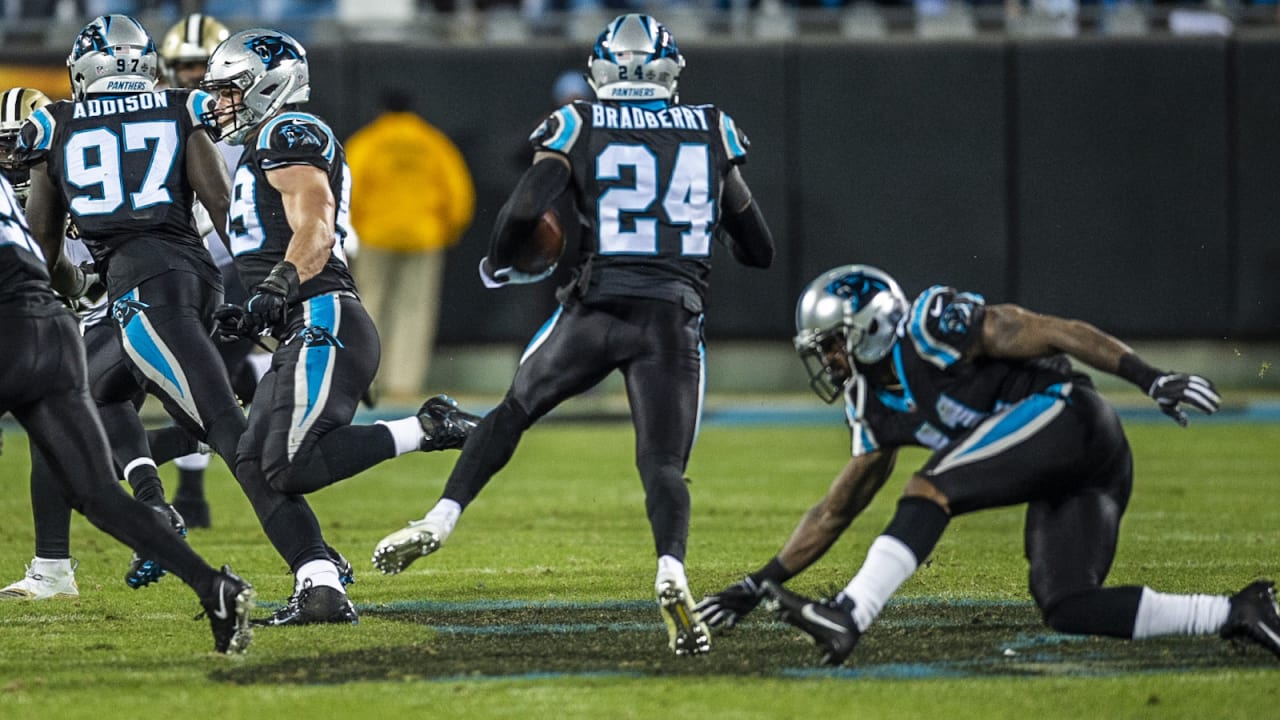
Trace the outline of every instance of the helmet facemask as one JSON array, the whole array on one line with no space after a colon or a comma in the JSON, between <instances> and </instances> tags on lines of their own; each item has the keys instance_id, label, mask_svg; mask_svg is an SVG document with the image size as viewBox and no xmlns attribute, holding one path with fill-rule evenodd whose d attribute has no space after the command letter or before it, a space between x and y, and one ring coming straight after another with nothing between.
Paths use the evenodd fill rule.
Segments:
<instances>
[{"instance_id":1,"label":"helmet facemask","mask_svg":"<svg viewBox=\"0 0 1280 720\"><path fill-rule=\"evenodd\" d=\"M810 387L824 402L831 403L841 395L844 389L857 372L849 358L847 347L847 340L843 329L833 329L825 332L815 332L798 334L794 341L798 353L810 377Z\"/></svg>"}]
</instances>

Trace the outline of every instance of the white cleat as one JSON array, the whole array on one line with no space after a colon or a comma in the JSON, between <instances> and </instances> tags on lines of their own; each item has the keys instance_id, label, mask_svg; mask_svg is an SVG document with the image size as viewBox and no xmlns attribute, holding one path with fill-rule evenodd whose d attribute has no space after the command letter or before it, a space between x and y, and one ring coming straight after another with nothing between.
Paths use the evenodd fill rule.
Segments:
<instances>
[{"instance_id":1,"label":"white cleat","mask_svg":"<svg viewBox=\"0 0 1280 720\"><path fill-rule=\"evenodd\" d=\"M668 631L670 649L678 656L703 654L711 651L709 630L696 611L688 587L673 580L661 580L657 585L656 590L657 600Z\"/></svg>"},{"instance_id":2,"label":"white cleat","mask_svg":"<svg viewBox=\"0 0 1280 720\"><path fill-rule=\"evenodd\" d=\"M67 561L55 561L33 560L32 564L28 566L24 578L0 590L0 600L27 600L70 599L79 598L78 587L74 576L75 564Z\"/></svg>"},{"instance_id":3,"label":"white cleat","mask_svg":"<svg viewBox=\"0 0 1280 720\"><path fill-rule=\"evenodd\" d=\"M408 526L392 533L382 539L375 548L372 561L376 568L385 574L397 574L405 569L416 560L432 553L440 548L446 534L442 529L433 522L425 518L420 520L411 521Z\"/></svg>"}]
</instances>

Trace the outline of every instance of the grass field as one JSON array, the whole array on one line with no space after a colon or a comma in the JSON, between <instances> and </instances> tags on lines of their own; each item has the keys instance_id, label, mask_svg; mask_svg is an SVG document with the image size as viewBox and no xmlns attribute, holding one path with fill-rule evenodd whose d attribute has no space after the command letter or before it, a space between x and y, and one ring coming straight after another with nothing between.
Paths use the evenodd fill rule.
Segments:
<instances>
[{"instance_id":1,"label":"grass field","mask_svg":"<svg viewBox=\"0 0 1280 720\"><path fill-rule=\"evenodd\" d=\"M470 509L445 548L398 577L378 576L367 559L383 534L421 514L437 496L456 453L406 456L311 497L331 542L355 562L359 581L350 590L362 616L359 626L259 629L247 657L217 657L194 596L174 577L134 592L121 580L130 553L77 517L71 534L82 597L76 601L0 603L0 716L11 718L221 717L484 718L731 718L918 717L1031 719L1276 717L1280 701L1280 662L1259 649L1240 650L1215 638L1176 638L1138 643L1059 636L1042 627L1026 593L1020 508L986 512L954 521L928 564L907 584L843 669L822 669L808 639L758 612L699 659L670 656L651 595L654 563L628 424L550 424L533 429L510 465ZM1280 576L1280 478L1276 477L1278 427L1264 424L1194 424L1188 431L1168 423L1131 426L1138 478L1110 583L1145 584L1170 592L1231 593L1255 578ZM839 427L743 427L705 426L690 470L694 506L688 565L695 593L717 589L768 559L847 458L848 434ZM191 533L190 542L214 564L227 563L259 588L259 615L279 605L291 591L291 578L268 544L231 477L216 464L209 480L215 528ZM25 437L10 431L0 463L0 582L17 580L32 551ZM821 563L791 586L815 595L844 584L889 516L906 473L925 456L908 452L883 494Z\"/></svg>"}]
</instances>

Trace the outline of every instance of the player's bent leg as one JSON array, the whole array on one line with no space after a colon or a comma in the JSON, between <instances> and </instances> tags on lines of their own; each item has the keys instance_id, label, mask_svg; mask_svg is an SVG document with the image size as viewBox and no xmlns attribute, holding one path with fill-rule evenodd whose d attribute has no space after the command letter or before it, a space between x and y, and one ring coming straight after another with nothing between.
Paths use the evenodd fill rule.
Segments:
<instances>
[{"instance_id":1,"label":"player's bent leg","mask_svg":"<svg viewBox=\"0 0 1280 720\"><path fill-rule=\"evenodd\" d=\"M422 519L412 521L405 527L391 533L378 542L373 553L372 562L383 574L398 574L418 559L437 551L450 534L462 509L473 500L490 478L510 460L523 434L531 424L529 416L509 394L496 408L478 422L455 465L446 486L440 503Z\"/></svg>"}]
</instances>

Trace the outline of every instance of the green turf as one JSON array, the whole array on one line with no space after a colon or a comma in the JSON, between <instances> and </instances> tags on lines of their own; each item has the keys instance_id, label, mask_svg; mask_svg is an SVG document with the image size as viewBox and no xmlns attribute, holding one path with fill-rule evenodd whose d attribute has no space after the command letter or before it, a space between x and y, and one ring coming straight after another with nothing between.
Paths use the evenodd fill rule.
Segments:
<instances>
[{"instance_id":1,"label":"green turf","mask_svg":"<svg viewBox=\"0 0 1280 720\"><path fill-rule=\"evenodd\" d=\"M843 670L822 669L808 640L758 612L702 659L671 657L651 598L654 563L629 426L548 424L532 430L512 463L470 509L445 549L395 577L378 576L367 560L375 541L434 502L456 453L406 456L311 497L330 540L355 562L359 579L351 594L363 614L360 626L259 630L246 658L217 657L193 595L174 577L134 592L121 581L129 552L76 517L72 537L82 595L78 601L0 603L0 715L9 718L270 717L757 718L846 716L1045 719L1092 717L1269 717L1280 702L1280 662L1259 650L1241 651L1214 638L1173 638L1140 643L1062 637L1042 627L1026 593L1020 508L985 512L954 521L928 564L907 584ZM1131 427L1138 477L1110 583L1145 583L1166 591L1230 593L1256 577L1280 575L1280 512L1276 508L1276 426L1200 424L1184 431L1171 424ZM746 428L705 427L689 471L694 501L688 570L696 593L716 589L768 559L847 458L848 434L838 427ZM227 562L259 588L260 615L284 600L292 584L230 476L219 468L209 478L216 526L189 539L213 564ZM0 475L0 581L17 580L32 551L25 438L7 432ZM843 584L889 516L904 477L925 455L910 451L880 497L820 564L791 585L814 595Z\"/></svg>"}]
</instances>

